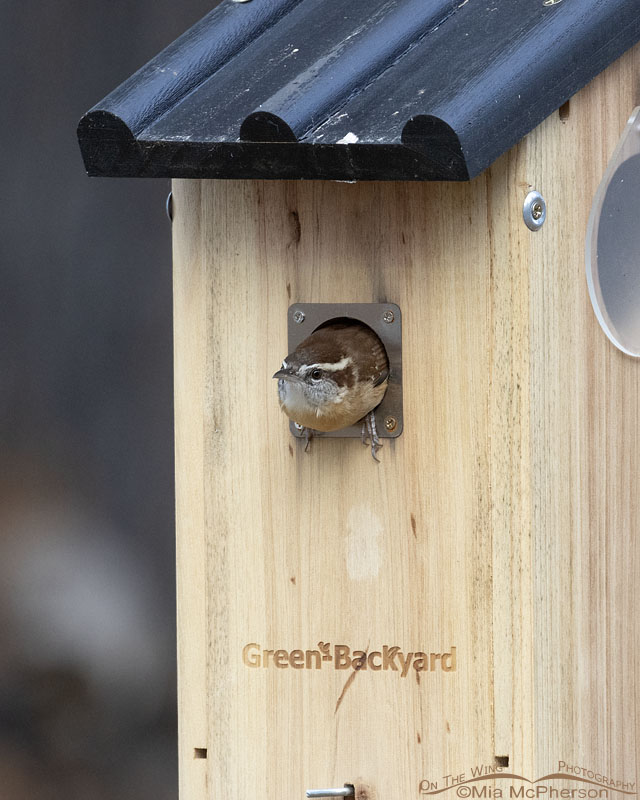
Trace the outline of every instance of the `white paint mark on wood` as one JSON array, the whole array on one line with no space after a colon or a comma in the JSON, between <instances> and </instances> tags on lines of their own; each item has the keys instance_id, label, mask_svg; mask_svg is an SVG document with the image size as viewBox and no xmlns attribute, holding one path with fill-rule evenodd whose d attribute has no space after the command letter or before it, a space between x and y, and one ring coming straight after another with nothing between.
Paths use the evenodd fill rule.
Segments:
<instances>
[{"instance_id":1,"label":"white paint mark on wood","mask_svg":"<svg viewBox=\"0 0 640 800\"><path fill-rule=\"evenodd\" d=\"M346 560L348 576L353 580L364 580L377 577L380 570L381 557L380 552L379 538L383 531L382 521L367 505L361 504L351 508L348 514L347 522L348 534L346 540Z\"/></svg>"}]
</instances>

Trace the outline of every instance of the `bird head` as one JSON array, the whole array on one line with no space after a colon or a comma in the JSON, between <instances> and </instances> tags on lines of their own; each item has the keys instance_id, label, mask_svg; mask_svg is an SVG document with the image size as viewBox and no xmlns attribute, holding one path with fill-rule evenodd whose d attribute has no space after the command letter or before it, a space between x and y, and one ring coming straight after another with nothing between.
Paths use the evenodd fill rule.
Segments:
<instances>
[{"instance_id":1,"label":"bird head","mask_svg":"<svg viewBox=\"0 0 640 800\"><path fill-rule=\"evenodd\" d=\"M341 402L350 384L352 359L346 355L334 361L315 361L312 353L300 353L296 351L290 355L283 361L281 369L276 372L273 377L278 379L278 389L281 405L291 418L296 419L296 413L302 413L305 418L310 414L321 416L324 408Z\"/></svg>"},{"instance_id":2,"label":"bird head","mask_svg":"<svg viewBox=\"0 0 640 800\"><path fill-rule=\"evenodd\" d=\"M335 323L317 329L292 352L286 358L273 377L278 379L278 389L281 408L293 420L304 427L324 431L336 430L354 424L379 403L385 391L388 374L388 360L383 346L376 334L367 327L356 323Z\"/></svg>"}]
</instances>

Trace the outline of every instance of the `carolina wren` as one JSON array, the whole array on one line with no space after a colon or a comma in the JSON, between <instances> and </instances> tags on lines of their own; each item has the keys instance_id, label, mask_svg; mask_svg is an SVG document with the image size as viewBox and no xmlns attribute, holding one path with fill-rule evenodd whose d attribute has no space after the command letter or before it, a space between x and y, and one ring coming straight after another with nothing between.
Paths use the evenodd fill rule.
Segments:
<instances>
[{"instance_id":1,"label":"carolina wren","mask_svg":"<svg viewBox=\"0 0 640 800\"><path fill-rule=\"evenodd\" d=\"M328 432L348 427L362 420L362 442L367 445L370 438L372 457L377 460L376 452L381 446L376 429L374 410L385 394L389 375L389 363L383 344L373 330L356 322L330 324L317 330L307 338L283 361L282 368L272 376L278 379L278 390L281 408L289 418L303 427L307 437L307 448L314 431Z\"/></svg>"}]
</instances>

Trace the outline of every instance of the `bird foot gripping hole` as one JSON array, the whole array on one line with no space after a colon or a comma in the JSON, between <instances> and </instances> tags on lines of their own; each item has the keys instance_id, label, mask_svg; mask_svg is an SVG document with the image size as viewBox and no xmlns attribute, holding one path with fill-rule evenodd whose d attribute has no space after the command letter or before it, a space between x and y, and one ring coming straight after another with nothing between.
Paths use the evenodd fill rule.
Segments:
<instances>
[{"instance_id":1,"label":"bird foot gripping hole","mask_svg":"<svg viewBox=\"0 0 640 800\"><path fill-rule=\"evenodd\" d=\"M312 439L314 434L313 430L309 428L303 427L301 430L304 435L305 439L305 449L304 447L305 452L309 452L311 444Z\"/></svg>"},{"instance_id":2,"label":"bird foot gripping hole","mask_svg":"<svg viewBox=\"0 0 640 800\"><path fill-rule=\"evenodd\" d=\"M370 411L363 420L362 425L361 441L363 445L368 446L371 442L371 453L374 460L379 463L381 462L377 457L378 450L382 448L383 445L381 444L378 436L374 411Z\"/></svg>"},{"instance_id":3,"label":"bird foot gripping hole","mask_svg":"<svg viewBox=\"0 0 640 800\"><path fill-rule=\"evenodd\" d=\"M377 453L383 446L378 436L374 412L372 411L362 420L361 441L364 446L371 446L372 457L376 462L380 463L380 459L377 457ZM305 453L309 453L311 448L311 443L316 432L313 429L295 425L296 431L299 431L300 437L304 437L305 441L305 445L304 449Z\"/></svg>"}]
</instances>

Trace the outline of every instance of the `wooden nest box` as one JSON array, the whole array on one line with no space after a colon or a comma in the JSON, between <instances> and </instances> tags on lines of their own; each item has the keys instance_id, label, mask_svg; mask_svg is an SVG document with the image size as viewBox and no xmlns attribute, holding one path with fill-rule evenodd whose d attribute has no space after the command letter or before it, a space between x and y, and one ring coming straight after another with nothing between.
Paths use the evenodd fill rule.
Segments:
<instances>
[{"instance_id":1,"label":"wooden nest box","mask_svg":"<svg viewBox=\"0 0 640 800\"><path fill-rule=\"evenodd\" d=\"M601 221L629 218L629 199L615 203L597 195L633 108L640 104L640 5L637 0L226 0L80 120L79 139L89 174L173 178L179 735L181 800L299 800L308 789L339 788L360 798L636 798L640 779L640 368L594 280L606 266L599 248L606 239L621 249L637 226L637 192L626 234ZM281 412L273 376L293 339L325 318L392 313L396 344L393 404L380 419L384 446L376 464L356 438L319 436L307 452ZM620 268L627 317L639 320L638 259ZM601 264L587 281L584 258Z\"/></svg>"}]
</instances>

